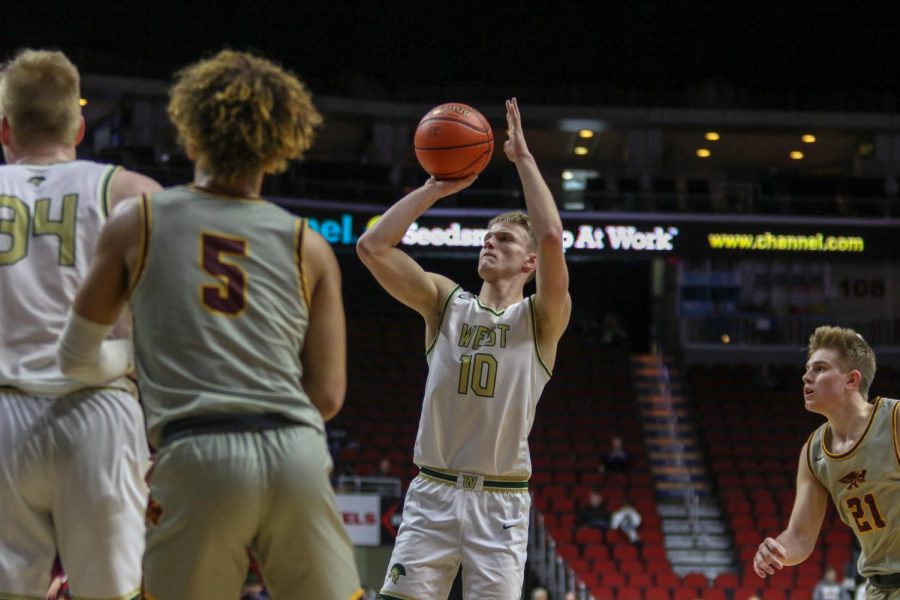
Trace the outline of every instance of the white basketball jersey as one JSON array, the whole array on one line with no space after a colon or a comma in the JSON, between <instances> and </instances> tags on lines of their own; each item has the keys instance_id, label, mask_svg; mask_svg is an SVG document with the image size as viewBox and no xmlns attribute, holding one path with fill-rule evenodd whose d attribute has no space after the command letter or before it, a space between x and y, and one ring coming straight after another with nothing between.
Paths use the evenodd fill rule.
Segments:
<instances>
[{"instance_id":1,"label":"white basketball jersey","mask_svg":"<svg viewBox=\"0 0 900 600\"><path fill-rule=\"evenodd\" d=\"M481 304L476 296L457 287L446 302L438 332L427 354L429 369L414 456L417 465L496 476L530 477L531 465L527 439L533 423L536 407L542 391L551 374L542 360L536 343L533 298L529 297L498 312Z\"/></svg>"},{"instance_id":2,"label":"white basketball jersey","mask_svg":"<svg viewBox=\"0 0 900 600\"><path fill-rule=\"evenodd\" d=\"M57 343L76 292L91 263L98 235L108 212L108 185L117 167L85 161L74 161L49 165L0 165L0 311L0 386L11 386L37 396L57 397L85 386L63 376L57 365L56 355Z\"/></svg>"}]
</instances>

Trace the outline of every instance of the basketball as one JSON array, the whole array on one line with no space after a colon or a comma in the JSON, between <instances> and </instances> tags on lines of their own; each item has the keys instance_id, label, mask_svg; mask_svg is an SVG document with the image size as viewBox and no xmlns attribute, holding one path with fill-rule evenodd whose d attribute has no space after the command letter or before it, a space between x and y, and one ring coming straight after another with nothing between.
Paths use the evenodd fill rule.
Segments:
<instances>
[{"instance_id":1,"label":"basketball","mask_svg":"<svg viewBox=\"0 0 900 600\"><path fill-rule=\"evenodd\" d=\"M414 145L416 156L423 169L435 178L444 179L462 178L482 172L492 157L494 146L492 130L486 118L478 111L470 106L460 103L444 103L430 110L420 121L415 132Z\"/></svg>"}]
</instances>

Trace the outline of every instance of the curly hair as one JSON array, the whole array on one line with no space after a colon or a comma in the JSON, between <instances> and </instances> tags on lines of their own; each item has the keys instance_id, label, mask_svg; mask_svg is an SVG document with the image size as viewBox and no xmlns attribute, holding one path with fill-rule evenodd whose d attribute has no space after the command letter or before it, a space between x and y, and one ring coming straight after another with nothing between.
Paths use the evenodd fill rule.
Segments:
<instances>
[{"instance_id":1,"label":"curly hair","mask_svg":"<svg viewBox=\"0 0 900 600\"><path fill-rule=\"evenodd\" d=\"M832 326L819 326L809 338L808 357L820 349L829 349L836 352L843 368L847 371L858 370L861 375L859 390L864 398L868 398L869 389L874 379L876 368L875 353L862 336L852 329Z\"/></svg>"},{"instance_id":2,"label":"curly hair","mask_svg":"<svg viewBox=\"0 0 900 600\"><path fill-rule=\"evenodd\" d=\"M198 165L217 175L231 179L262 171L272 173L283 171L289 160L299 159L312 144L315 128L322 124L322 117L313 104L311 94L298 78L269 60L244 52L224 50L212 57L189 65L176 73L176 81L170 92L168 114L177 131L180 144L195 154Z\"/></svg>"},{"instance_id":3,"label":"curly hair","mask_svg":"<svg viewBox=\"0 0 900 600\"><path fill-rule=\"evenodd\" d=\"M61 51L22 49L0 68L0 113L6 117L18 141L25 144L35 142L74 143L80 128L80 77L77 68Z\"/></svg>"}]
</instances>

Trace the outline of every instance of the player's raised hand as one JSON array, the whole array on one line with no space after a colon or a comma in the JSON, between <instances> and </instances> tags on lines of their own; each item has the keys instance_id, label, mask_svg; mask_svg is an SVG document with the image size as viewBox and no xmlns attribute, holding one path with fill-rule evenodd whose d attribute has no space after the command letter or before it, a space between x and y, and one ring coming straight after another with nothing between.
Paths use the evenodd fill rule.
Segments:
<instances>
[{"instance_id":1,"label":"player's raised hand","mask_svg":"<svg viewBox=\"0 0 900 600\"><path fill-rule=\"evenodd\" d=\"M783 561L786 560L786 551L782 544L770 537L766 537L760 545L756 554L753 560L753 568L757 575L764 578L768 575L774 574L776 569L783 569Z\"/></svg>"},{"instance_id":2,"label":"player's raised hand","mask_svg":"<svg viewBox=\"0 0 900 600\"><path fill-rule=\"evenodd\" d=\"M530 155L525 139L522 127L521 118L516 97L506 101L507 118L507 134L508 138L504 143L503 148L504 152L509 160L515 163L521 158Z\"/></svg>"},{"instance_id":3,"label":"player's raised hand","mask_svg":"<svg viewBox=\"0 0 900 600\"><path fill-rule=\"evenodd\" d=\"M437 192L438 196L442 198L459 192L468 187L477 179L477 175L473 174L463 178L451 179L439 179L432 176L426 182L423 187L431 189Z\"/></svg>"}]
</instances>

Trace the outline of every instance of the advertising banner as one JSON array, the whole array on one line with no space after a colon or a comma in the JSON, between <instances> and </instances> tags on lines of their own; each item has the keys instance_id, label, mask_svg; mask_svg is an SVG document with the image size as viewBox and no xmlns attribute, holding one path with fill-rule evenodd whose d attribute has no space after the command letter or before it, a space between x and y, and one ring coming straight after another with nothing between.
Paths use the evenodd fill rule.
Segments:
<instances>
[{"instance_id":1,"label":"advertising banner","mask_svg":"<svg viewBox=\"0 0 900 600\"><path fill-rule=\"evenodd\" d=\"M342 516L345 526L354 545L367 546L378 546L381 542L381 497L376 494L336 494L338 509Z\"/></svg>"},{"instance_id":2,"label":"advertising banner","mask_svg":"<svg viewBox=\"0 0 900 600\"><path fill-rule=\"evenodd\" d=\"M839 219L749 215L563 212L563 244L568 254L590 256L646 256L669 255L687 257L780 257L830 259L855 259L900 258L900 221L880 219ZM408 230L401 243L407 250L430 254L475 254L481 246L488 220L501 211L492 209L433 208L416 221ZM387 210L385 206L292 199L274 199L291 212L310 218L310 226L321 233L336 249L351 250L359 236Z\"/></svg>"}]
</instances>

